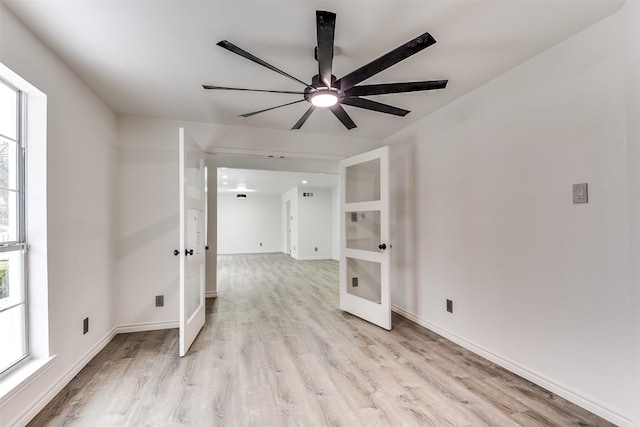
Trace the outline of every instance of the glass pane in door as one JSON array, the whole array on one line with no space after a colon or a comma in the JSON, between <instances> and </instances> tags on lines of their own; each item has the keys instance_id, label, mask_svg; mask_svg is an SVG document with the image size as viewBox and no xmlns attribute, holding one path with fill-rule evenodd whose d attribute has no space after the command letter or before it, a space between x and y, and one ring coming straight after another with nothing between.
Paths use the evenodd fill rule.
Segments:
<instances>
[{"instance_id":1,"label":"glass pane in door","mask_svg":"<svg viewBox=\"0 0 640 427\"><path fill-rule=\"evenodd\" d=\"M202 181L204 164L198 154L190 151L185 153L186 157L185 174L186 186L186 192L187 196L196 200L200 200L202 195L202 188L204 183Z\"/></svg>"},{"instance_id":2,"label":"glass pane in door","mask_svg":"<svg viewBox=\"0 0 640 427\"><path fill-rule=\"evenodd\" d=\"M347 291L348 293L368 300L375 303L380 304L381 300L381 267L380 263L351 258L346 258L347 263Z\"/></svg>"},{"instance_id":3,"label":"glass pane in door","mask_svg":"<svg viewBox=\"0 0 640 427\"><path fill-rule=\"evenodd\" d=\"M204 251L203 234L203 213L201 210L189 208L187 212L185 224L186 238L185 245L186 249L194 252L188 256L186 261L190 263L195 261L193 257L200 255ZM185 294L187 305L187 313L189 318L202 303L201 297L202 293L202 288L204 281L204 277L202 268L187 268L185 280Z\"/></svg>"},{"instance_id":4,"label":"glass pane in door","mask_svg":"<svg viewBox=\"0 0 640 427\"><path fill-rule=\"evenodd\" d=\"M187 306L187 318L191 317L195 311L199 308L202 303L201 295L204 278L203 268L199 267L190 270L186 273L185 282L186 291L185 295Z\"/></svg>"},{"instance_id":5,"label":"glass pane in door","mask_svg":"<svg viewBox=\"0 0 640 427\"><path fill-rule=\"evenodd\" d=\"M381 241L380 211L366 211L362 212L345 212L346 236L346 248L353 249L371 251L379 251L378 246Z\"/></svg>"},{"instance_id":6,"label":"glass pane in door","mask_svg":"<svg viewBox=\"0 0 640 427\"><path fill-rule=\"evenodd\" d=\"M374 159L369 161L349 166L345 168L345 188L346 192L345 199L346 203L373 201L380 201L380 159Z\"/></svg>"}]
</instances>

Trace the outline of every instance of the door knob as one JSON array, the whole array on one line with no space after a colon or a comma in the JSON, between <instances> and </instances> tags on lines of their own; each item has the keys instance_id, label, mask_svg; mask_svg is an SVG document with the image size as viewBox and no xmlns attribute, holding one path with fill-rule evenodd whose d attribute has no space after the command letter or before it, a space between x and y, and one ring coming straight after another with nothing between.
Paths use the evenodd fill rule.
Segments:
<instances>
[{"instance_id":1,"label":"door knob","mask_svg":"<svg viewBox=\"0 0 640 427\"><path fill-rule=\"evenodd\" d=\"M382 243L377 247L381 250L385 250L387 246L386 245L385 243Z\"/></svg>"},{"instance_id":2,"label":"door knob","mask_svg":"<svg viewBox=\"0 0 640 427\"><path fill-rule=\"evenodd\" d=\"M192 255L193 255L194 252L193 249L186 249L185 252L185 256Z\"/></svg>"},{"instance_id":3,"label":"door knob","mask_svg":"<svg viewBox=\"0 0 640 427\"><path fill-rule=\"evenodd\" d=\"M178 256L180 254L179 250L175 249L173 252L174 256Z\"/></svg>"}]
</instances>

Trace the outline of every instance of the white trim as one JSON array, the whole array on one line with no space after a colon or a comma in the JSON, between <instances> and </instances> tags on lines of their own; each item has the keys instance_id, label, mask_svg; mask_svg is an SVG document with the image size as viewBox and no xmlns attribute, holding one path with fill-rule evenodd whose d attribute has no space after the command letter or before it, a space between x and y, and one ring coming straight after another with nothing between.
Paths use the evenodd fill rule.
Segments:
<instances>
[{"instance_id":1,"label":"white trim","mask_svg":"<svg viewBox=\"0 0 640 427\"><path fill-rule=\"evenodd\" d=\"M248 250L240 252L218 252L217 255L237 255L256 254L264 254L287 253L280 251L266 251L258 249L259 250Z\"/></svg>"},{"instance_id":2,"label":"white trim","mask_svg":"<svg viewBox=\"0 0 640 427\"><path fill-rule=\"evenodd\" d=\"M179 322L177 319L176 321L164 322L153 322L123 325L118 326L114 329L116 334L126 333L141 332L156 330L168 329L172 329L179 328Z\"/></svg>"},{"instance_id":3,"label":"white trim","mask_svg":"<svg viewBox=\"0 0 640 427\"><path fill-rule=\"evenodd\" d=\"M3 377L0 389L0 408L4 407L13 397L21 392L50 368L56 355L46 358L40 358L23 361L21 366L17 367L15 371L10 373Z\"/></svg>"},{"instance_id":4,"label":"white trim","mask_svg":"<svg viewBox=\"0 0 640 427\"><path fill-rule=\"evenodd\" d=\"M210 147L204 146L203 150L206 154L217 155L231 155L262 156L274 155L275 157L284 156L290 158L294 157L300 159L337 161L345 158L345 155L338 155L318 153L299 152L287 151L278 151L270 150L266 151L250 149L239 149L235 147L226 147L220 146Z\"/></svg>"},{"instance_id":5,"label":"white trim","mask_svg":"<svg viewBox=\"0 0 640 427\"><path fill-rule=\"evenodd\" d=\"M47 390L46 389L30 408L22 414L23 415L14 422L15 425L25 425L41 411L72 379L113 339L116 334L116 328L114 328L101 340L93 347L64 375Z\"/></svg>"},{"instance_id":6,"label":"white trim","mask_svg":"<svg viewBox=\"0 0 640 427\"><path fill-rule=\"evenodd\" d=\"M314 260L325 260L334 259L330 256L301 256L297 258L294 258L299 261Z\"/></svg>"},{"instance_id":7,"label":"white trim","mask_svg":"<svg viewBox=\"0 0 640 427\"><path fill-rule=\"evenodd\" d=\"M205 298L217 298L217 291L206 291L205 296Z\"/></svg>"},{"instance_id":8,"label":"white trim","mask_svg":"<svg viewBox=\"0 0 640 427\"><path fill-rule=\"evenodd\" d=\"M520 376L597 415L621 427L633 427L632 423L629 419L587 396L583 395L567 386L557 383L551 379L530 370L516 362L492 352L485 348L449 332L426 320L402 308L392 304L391 308L393 312L428 329L445 338Z\"/></svg>"}]
</instances>

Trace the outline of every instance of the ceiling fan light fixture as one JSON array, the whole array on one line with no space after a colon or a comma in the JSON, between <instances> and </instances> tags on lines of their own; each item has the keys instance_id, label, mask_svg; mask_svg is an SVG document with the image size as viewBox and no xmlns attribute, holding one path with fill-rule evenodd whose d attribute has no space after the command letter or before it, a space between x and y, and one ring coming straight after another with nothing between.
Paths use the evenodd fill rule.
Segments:
<instances>
[{"instance_id":1,"label":"ceiling fan light fixture","mask_svg":"<svg viewBox=\"0 0 640 427\"><path fill-rule=\"evenodd\" d=\"M319 107L330 107L334 105L338 102L338 96L334 93L327 91L319 92L311 97L311 102L314 106Z\"/></svg>"}]
</instances>

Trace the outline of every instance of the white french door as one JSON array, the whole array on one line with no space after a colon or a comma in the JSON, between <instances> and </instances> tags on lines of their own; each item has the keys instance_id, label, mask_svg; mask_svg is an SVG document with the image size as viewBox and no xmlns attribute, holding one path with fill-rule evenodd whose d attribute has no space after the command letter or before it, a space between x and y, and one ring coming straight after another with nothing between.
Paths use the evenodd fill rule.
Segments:
<instances>
[{"instance_id":1,"label":"white french door","mask_svg":"<svg viewBox=\"0 0 640 427\"><path fill-rule=\"evenodd\" d=\"M206 234L205 230L206 218L206 189L204 158L203 152L193 139L186 134L183 128L179 128L179 140L180 234L180 315L179 356L184 356L195 339L205 322L205 254Z\"/></svg>"},{"instance_id":2,"label":"white french door","mask_svg":"<svg viewBox=\"0 0 640 427\"><path fill-rule=\"evenodd\" d=\"M340 308L341 309L388 330L391 330L391 315L389 275L389 161L388 146L345 159L340 163L341 207Z\"/></svg>"}]
</instances>

